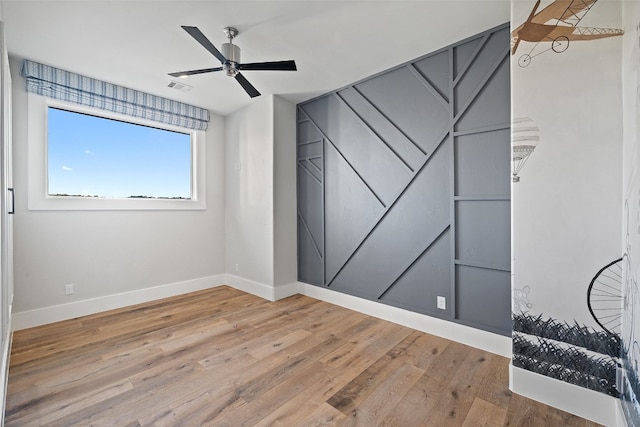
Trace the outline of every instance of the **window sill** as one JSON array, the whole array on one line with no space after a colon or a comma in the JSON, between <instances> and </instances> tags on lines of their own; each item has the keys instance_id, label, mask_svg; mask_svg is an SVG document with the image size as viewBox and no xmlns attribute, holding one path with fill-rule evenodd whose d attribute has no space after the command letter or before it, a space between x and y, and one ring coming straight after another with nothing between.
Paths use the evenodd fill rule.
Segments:
<instances>
[{"instance_id":1,"label":"window sill","mask_svg":"<svg viewBox=\"0 0 640 427\"><path fill-rule=\"evenodd\" d=\"M29 197L29 210L45 210L58 211L67 210L71 211L114 210L206 210L206 205L203 201L191 200L147 199L123 199L78 197L62 197L49 196L45 197Z\"/></svg>"},{"instance_id":2,"label":"window sill","mask_svg":"<svg viewBox=\"0 0 640 427\"><path fill-rule=\"evenodd\" d=\"M193 164L194 170L192 194L194 199L149 199L127 198L119 199L111 198L60 196L47 196L47 165L46 154L47 120L46 110L49 105L65 107L78 110L78 106L70 106L57 101L52 101L42 96L28 93L28 158L28 169L27 208L31 211L92 211L121 210L125 211L170 210L176 211L183 210L206 210L206 192L204 186L206 181L205 168L205 157L206 136L204 131L196 131L193 152ZM101 113L97 115L119 119L112 114ZM154 125L137 120L141 124ZM135 120L126 119L131 122Z\"/></svg>"}]
</instances>

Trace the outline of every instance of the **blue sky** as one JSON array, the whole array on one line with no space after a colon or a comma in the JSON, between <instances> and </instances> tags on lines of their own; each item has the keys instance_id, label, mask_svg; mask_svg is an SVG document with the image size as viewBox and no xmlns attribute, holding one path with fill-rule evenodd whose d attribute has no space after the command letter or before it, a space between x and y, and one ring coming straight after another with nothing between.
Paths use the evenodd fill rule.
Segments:
<instances>
[{"instance_id":1,"label":"blue sky","mask_svg":"<svg viewBox=\"0 0 640 427\"><path fill-rule=\"evenodd\" d=\"M75 113L50 107L48 113L48 160L49 194L94 195L105 197L125 197L142 195L156 197L191 197L191 158L190 135Z\"/></svg>"}]
</instances>

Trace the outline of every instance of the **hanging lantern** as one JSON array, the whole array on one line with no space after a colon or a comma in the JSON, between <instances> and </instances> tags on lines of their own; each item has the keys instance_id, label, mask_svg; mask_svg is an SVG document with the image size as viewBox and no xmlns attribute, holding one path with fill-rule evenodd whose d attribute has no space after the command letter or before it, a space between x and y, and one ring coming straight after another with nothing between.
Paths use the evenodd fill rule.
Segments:
<instances>
[{"instance_id":1,"label":"hanging lantern","mask_svg":"<svg viewBox=\"0 0 640 427\"><path fill-rule=\"evenodd\" d=\"M535 149L539 140L539 128L529 117L521 117L519 118L514 118L512 122L512 179L514 183L520 181L519 173L531 154Z\"/></svg>"}]
</instances>

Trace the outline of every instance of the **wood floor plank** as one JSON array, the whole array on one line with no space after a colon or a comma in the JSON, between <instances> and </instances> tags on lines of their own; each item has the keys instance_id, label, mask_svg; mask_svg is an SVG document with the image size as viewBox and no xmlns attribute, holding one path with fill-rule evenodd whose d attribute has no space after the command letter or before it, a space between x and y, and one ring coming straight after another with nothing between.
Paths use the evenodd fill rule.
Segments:
<instances>
[{"instance_id":1,"label":"wood floor plank","mask_svg":"<svg viewBox=\"0 0 640 427\"><path fill-rule=\"evenodd\" d=\"M506 418L507 409L495 405L476 397L473 402L469 411L463 422L462 427L502 427Z\"/></svg>"},{"instance_id":2,"label":"wood floor plank","mask_svg":"<svg viewBox=\"0 0 640 427\"><path fill-rule=\"evenodd\" d=\"M60 426L227 426L249 425L316 426L325 425L348 426L537 426L542 425L595 426L590 422L512 393L508 389L508 359L301 295L271 302L226 286L186 294L15 332L10 361L5 426L55 425Z\"/></svg>"},{"instance_id":3,"label":"wood floor plank","mask_svg":"<svg viewBox=\"0 0 640 427\"><path fill-rule=\"evenodd\" d=\"M356 425L375 425L380 419L384 419L402 399L424 372L423 370L411 365L403 364L386 378L369 396L369 397L347 414L347 419L351 421Z\"/></svg>"},{"instance_id":4,"label":"wood floor plank","mask_svg":"<svg viewBox=\"0 0 640 427\"><path fill-rule=\"evenodd\" d=\"M88 381L104 372L108 375L120 374L123 378L131 372L136 372L144 366L148 368L152 365L167 360L167 355L174 355L168 350L176 350L175 354L180 354L179 349L173 340L173 334L165 333L164 338L168 341L161 348L157 346L163 342L158 339L147 336L138 341L143 345L134 344L129 346L129 351L118 349L116 355L112 350L106 351L102 361L91 360L81 363L77 359L74 364L69 364L67 370L59 369L51 371L57 375L51 378L44 375L37 375L39 383L33 385L47 389L54 390L60 385L68 387L74 383ZM203 336L199 331L189 336L190 350L194 350L197 342L202 340ZM221 323L220 321L210 322L212 329ZM169 356L172 363L177 360Z\"/></svg>"},{"instance_id":5,"label":"wood floor plank","mask_svg":"<svg viewBox=\"0 0 640 427\"><path fill-rule=\"evenodd\" d=\"M397 356L391 347L385 355L372 364L342 389L326 401L347 416L375 392L376 388L383 387L386 380L405 364L403 358ZM422 375L425 372L420 370Z\"/></svg>"},{"instance_id":6,"label":"wood floor plank","mask_svg":"<svg viewBox=\"0 0 640 427\"><path fill-rule=\"evenodd\" d=\"M256 427L279 426L295 426L300 425L301 419L307 414L312 413L319 408L318 404L307 399L305 394L299 393L280 406L272 410L261 419L254 424ZM314 384L309 387L313 388Z\"/></svg>"},{"instance_id":7,"label":"wood floor plank","mask_svg":"<svg viewBox=\"0 0 640 427\"><path fill-rule=\"evenodd\" d=\"M546 413L547 407L543 406L537 406L536 402L519 395L515 394L511 397L507 414L507 419L505 425L510 426L520 426L524 427L545 426L546 424Z\"/></svg>"},{"instance_id":8,"label":"wood floor plank","mask_svg":"<svg viewBox=\"0 0 640 427\"><path fill-rule=\"evenodd\" d=\"M379 419L378 425L391 427L400 426L415 426L432 425L425 421L431 413L436 412L436 405L440 392L439 386L432 382L427 384L422 385L416 384L405 394L403 398L386 416ZM433 386L433 390L425 390L424 386ZM420 411L415 409L420 407Z\"/></svg>"},{"instance_id":9,"label":"wood floor plank","mask_svg":"<svg viewBox=\"0 0 640 427\"><path fill-rule=\"evenodd\" d=\"M329 352L320 359L322 363L335 369L345 368L350 365L352 365L354 360L363 360L368 366L374 361L358 352L359 347L357 342L341 340L342 345Z\"/></svg>"},{"instance_id":10,"label":"wood floor plank","mask_svg":"<svg viewBox=\"0 0 640 427\"><path fill-rule=\"evenodd\" d=\"M439 354L443 352L451 342L443 338L428 334L416 331L413 331L405 340L407 345L406 345L404 353L407 363L410 363L422 369L427 369L439 355Z\"/></svg>"},{"instance_id":11,"label":"wood floor plank","mask_svg":"<svg viewBox=\"0 0 640 427\"><path fill-rule=\"evenodd\" d=\"M362 349L361 353L372 360L376 360L383 356L412 333L411 329L406 328L389 322L389 323L384 326L388 326L378 336L374 335L370 337L367 340L363 339L359 340L364 344L366 344ZM370 341L371 343L367 344Z\"/></svg>"},{"instance_id":12,"label":"wood floor plank","mask_svg":"<svg viewBox=\"0 0 640 427\"><path fill-rule=\"evenodd\" d=\"M266 383L258 384L258 389L243 390L241 393L247 404L230 412L223 417L214 419L212 424L233 426L240 425L255 425L285 404L321 380L326 374L321 368L320 363L312 360L301 359L286 367L286 378L276 384Z\"/></svg>"},{"instance_id":13,"label":"wood floor plank","mask_svg":"<svg viewBox=\"0 0 640 427\"><path fill-rule=\"evenodd\" d=\"M181 328L178 332L172 333L170 337L163 338L162 342L156 345L164 351L172 351L180 348L184 348L205 340L211 340L222 332L225 332L233 329L233 325L224 319L209 320L206 324L194 328L190 327ZM150 340L146 340L146 345L153 345L157 343Z\"/></svg>"},{"instance_id":14,"label":"wood floor plank","mask_svg":"<svg viewBox=\"0 0 640 427\"><path fill-rule=\"evenodd\" d=\"M460 425L465 419L474 399L478 392L484 376L490 373L490 367L486 362L486 352L478 349L470 349L465 359L461 361L458 368L454 374L442 389L440 398L436 404L439 409L438 413L429 419L435 425Z\"/></svg>"},{"instance_id":15,"label":"wood floor plank","mask_svg":"<svg viewBox=\"0 0 640 427\"><path fill-rule=\"evenodd\" d=\"M342 425L345 418L345 415L328 404L324 403L312 412L307 415L297 424L302 427L333 426L337 426Z\"/></svg>"},{"instance_id":16,"label":"wood floor plank","mask_svg":"<svg viewBox=\"0 0 640 427\"><path fill-rule=\"evenodd\" d=\"M27 402L22 405L16 406L12 405L12 408L6 412L6 425L11 425L18 420L17 425L44 425L55 422L69 413L73 413L86 408L97 402L103 401L111 397L133 389L132 385L127 379L107 384L92 384L84 389L79 393L64 392L52 394L45 397Z\"/></svg>"},{"instance_id":17,"label":"wood floor plank","mask_svg":"<svg viewBox=\"0 0 640 427\"><path fill-rule=\"evenodd\" d=\"M343 414L333 408L330 412L325 408L326 404L326 397L332 390L336 390L342 387L353 378L337 377L330 367L323 370L324 375L319 376L317 380L312 383L301 392L294 396L282 405L270 413L256 424L256 426L292 426L305 425L308 414L316 412L319 409L324 412L328 412L328 417L321 416L325 423L329 420L336 420L336 414L340 420L346 419ZM319 399L315 396L324 396Z\"/></svg>"},{"instance_id":18,"label":"wood floor plank","mask_svg":"<svg viewBox=\"0 0 640 427\"><path fill-rule=\"evenodd\" d=\"M114 397L105 400L59 420L62 426L72 425L119 426L165 411L171 402L184 402L188 400L191 394L191 387L201 390L209 380L207 373L191 365L166 378L166 382L160 385L154 383L134 385L133 389ZM207 383L206 387L211 387L211 383Z\"/></svg>"},{"instance_id":19,"label":"wood floor plank","mask_svg":"<svg viewBox=\"0 0 640 427\"><path fill-rule=\"evenodd\" d=\"M322 316L305 328L305 329L315 334L324 335L322 336L333 335L338 336L341 331L360 321L364 315L360 313L349 311L345 312L341 307L333 306L335 310L327 311L318 314ZM322 319L322 322L317 320Z\"/></svg>"},{"instance_id":20,"label":"wood floor plank","mask_svg":"<svg viewBox=\"0 0 640 427\"><path fill-rule=\"evenodd\" d=\"M246 404L242 399L237 399L233 391L226 393L221 396L215 395L205 391L194 396L187 396L181 403L163 410L154 412L151 414L141 418L139 422L141 426L158 427L191 426L203 426L212 423L214 419L225 416L228 413Z\"/></svg>"},{"instance_id":21,"label":"wood floor plank","mask_svg":"<svg viewBox=\"0 0 640 427\"><path fill-rule=\"evenodd\" d=\"M447 384L457 371L464 360L472 349L470 347L455 343L450 343L433 361L426 370L425 374L428 378L424 379L430 381L434 381L439 384Z\"/></svg>"},{"instance_id":22,"label":"wood floor plank","mask_svg":"<svg viewBox=\"0 0 640 427\"><path fill-rule=\"evenodd\" d=\"M55 345L49 344L40 348L36 351L31 350L27 353L17 350L15 360L12 352L12 359L18 372L23 362L35 361L40 358L47 358L42 362L51 365L68 362L68 352L77 351L84 356L101 352L106 343L112 347L122 343L126 345L132 342L138 342L153 334L162 334L171 329L203 316L201 311L186 310L180 316L168 317L160 321L157 316L148 317L145 322L137 321L135 327L125 328L103 328L107 331L98 331L92 328L86 329L81 337L68 336L55 342ZM135 311L142 314L144 311L139 308ZM22 359L26 354L27 360ZM142 326L138 327L139 322Z\"/></svg>"},{"instance_id":23,"label":"wood floor plank","mask_svg":"<svg viewBox=\"0 0 640 427\"><path fill-rule=\"evenodd\" d=\"M490 374L483 379L478 391L477 397L503 408L507 408L512 394L508 387L509 381L508 375L509 365L508 359L492 354L486 354L486 362L489 368Z\"/></svg>"},{"instance_id":24,"label":"wood floor plank","mask_svg":"<svg viewBox=\"0 0 640 427\"><path fill-rule=\"evenodd\" d=\"M326 402L329 398L337 393L364 371L372 365L373 361L361 355L356 355L340 366L329 366L324 369L330 373L330 376L323 388L315 395L309 397L313 402L318 403Z\"/></svg>"}]
</instances>

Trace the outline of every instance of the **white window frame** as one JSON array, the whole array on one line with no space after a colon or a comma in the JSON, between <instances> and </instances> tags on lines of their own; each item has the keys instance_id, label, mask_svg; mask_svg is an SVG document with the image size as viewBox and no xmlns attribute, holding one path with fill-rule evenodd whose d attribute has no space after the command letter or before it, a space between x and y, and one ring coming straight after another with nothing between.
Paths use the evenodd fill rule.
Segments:
<instances>
[{"instance_id":1,"label":"white window frame","mask_svg":"<svg viewBox=\"0 0 640 427\"><path fill-rule=\"evenodd\" d=\"M80 105L50 99L36 94L28 93L28 210L202 210L206 210L205 139L205 132L192 130L136 118ZM53 196L48 194L48 149L47 145L48 125L47 119L49 107L147 126L190 134L191 138L191 199L166 199L106 198L63 196Z\"/></svg>"}]
</instances>

